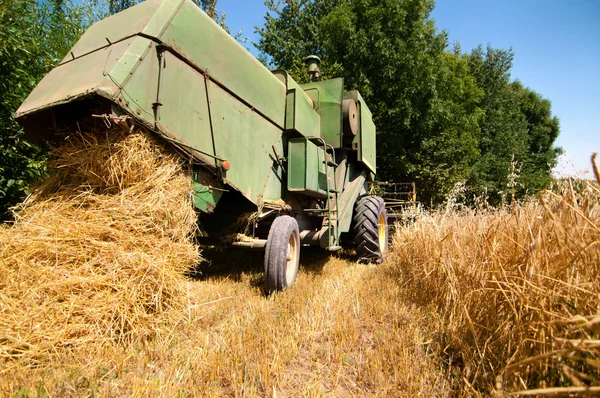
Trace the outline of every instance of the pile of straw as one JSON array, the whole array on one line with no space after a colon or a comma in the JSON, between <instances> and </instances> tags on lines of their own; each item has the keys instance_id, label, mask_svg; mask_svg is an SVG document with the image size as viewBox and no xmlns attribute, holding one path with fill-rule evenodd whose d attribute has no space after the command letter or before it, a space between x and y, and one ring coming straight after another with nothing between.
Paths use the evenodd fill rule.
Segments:
<instances>
[{"instance_id":1,"label":"pile of straw","mask_svg":"<svg viewBox=\"0 0 600 398\"><path fill-rule=\"evenodd\" d=\"M65 144L54 151L50 167L50 177L38 187L17 213L15 225L0 227L0 366L18 362L27 366L35 366L48 362L52 356L78 347L127 344L135 341L142 342L154 337L169 317L176 316L185 306L183 273L200 260L193 238L196 228L196 216L191 203L191 181L177 157L167 151L146 132L114 127L94 134L76 134L67 138Z\"/></svg>"},{"instance_id":2,"label":"pile of straw","mask_svg":"<svg viewBox=\"0 0 600 398\"><path fill-rule=\"evenodd\" d=\"M431 214L421 217L414 225L401 228L395 238L392 272L405 286L406 298L420 305L429 315L431 341L437 345L436 352L446 361L456 389L466 395L515 392L530 395L599 393L600 386L600 190L596 181L587 181L575 188L571 182L553 191L542 192L534 203L513 205L504 209Z\"/></svg>"}]
</instances>

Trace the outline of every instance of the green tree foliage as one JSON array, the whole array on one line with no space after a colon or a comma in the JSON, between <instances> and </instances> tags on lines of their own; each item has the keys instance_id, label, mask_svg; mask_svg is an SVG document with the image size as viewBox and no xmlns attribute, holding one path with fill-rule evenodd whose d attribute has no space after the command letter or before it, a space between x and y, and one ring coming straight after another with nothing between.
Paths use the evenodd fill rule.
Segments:
<instances>
[{"instance_id":1,"label":"green tree foliage","mask_svg":"<svg viewBox=\"0 0 600 398\"><path fill-rule=\"evenodd\" d=\"M410 177L419 183L419 196L435 203L443 201L456 184L467 181L471 177L472 167L481 154L478 146L480 124L484 114L479 105L484 93L477 85L475 79L470 75L467 62L453 53L445 52L437 74L436 93L431 105L430 115L431 121L426 128L427 136L421 143L414 160L415 173ZM392 174L387 177L394 180L395 176Z\"/></svg>"},{"instance_id":2,"label":"green tree foliage","mask_svg":"<svg viewBox=\"0 0 600 398\"><path fill-rule=\"evenodd\" d=\"M561 150L552 146L559 134L559 123L557 118L551 115L550 102L518 82L510 83L510 72L514 55L512 50L501 50L488 47L485 52L481 46L465 56L478 85L485 93L480 105L485 114L481 124L479 143L481 156L473 167L473 172L468 185L473 194L481 194L483 190L487 190L491 202L496 204L513 196L519 197L548 187L551 180L550 170L556 163Z\"/></svg>"},{"instance_id":3,"label":"green tree foliage","mask_svg":"<svg viewBox=\"0 0 600 398\"><path fill-rule=\"evenodd\" d=\"M217 1L215 0L200 0L196 3L207 13L207 15L216 20L217 20L218 16L216 5Z\"/></svg>"},{"instance_id":4,"label":"green tree foliage","mask_svg":"<svg viewBox=\"0 0 600 398\"><path fill-rule=\"evenodd\" d=\"M472 51L467 57L471 72L484 94L480 104L481 109L486 113L480 124L480 132L479 145L481 156L473 166L473 173L468 185L473 193L478 194L487 188L491 203L497 203L501 198L506 196L509 180L509 176L513 171L512 161L521 164L526 154L526 138L524 134L526 126L526 121L520 110L518 100L510 86L510 71L514 55L511 50L499 50L488 47L485 52L481 46Z\"/></svg>"},{"instance_id":5,"label":"green tree foliage","mask_svg":"<svg viewBox=\"0 0 600 398\"><path fill-rule=\"evenodd\" d=\"M533 191L547 186L550 177L548 164L555 164L557 151L552 145L558 133L558 121L551 116L549 103L534 92L510 81L513 51L477 48L470 54L462 55L458 46L450 53L445 32L438 32L429 16L435 4L430 0L285 0L281 1L268 0L264 27L258 30L261 37L257 46L269 66L287 69L297 81L307 81L303 59L310 54L316 54L323 59L323 77L343 76L347 87L360 90L373 112L378 130L378 173L381 179L417 182L420 199L426 203L442 201L457 182L467 182L470 194L478 194L487 191L496 203L503 197L518 168L520 183ZM526 189L520 188L516 194L523 195Z\"/></svg>"},{"instance_id":6,"label":"green tree foliage","mask_svg":"<svg viewBox=\"0 0 600 398\"><path fill-rule=\"evenodd\" d=\"M109 10L110 14L114 14L122 11L136 4L138 2L135 0L109 0Z\"/></svg>"},{"instance_id":7,"label":"green tree foliage","mask_svg":"<svg viewBox=\"0 0 600 398\"><path fill-rule=\"evenodd\" d=\"M523 85L517 81L510 84L519 101L520 109L527 123L526 141L527 145L527 157L523 160L522 171L522 185L531 192L535 192L547 188L552 180L550 171L557 163L558 156L563 153L562 149L554 146L554 142L558 137L560 129L559 119L552 115L550 100L544 99L541 95Z\"/></svg>"},{"instance_id":8,"label":"green tree foliage","mask_svg":"<svg viewBox=\"0 0 600 398\"><path fill-rule=\"evenodd\" d=\"M0 8L0 90L3 94L0 100L0 219L7 217L7 209L21 200L27 194L29 184L44 173L45 169L42 151L23 140L22 131L13 119L13 115L18 107L42 76L55 66L81 34L91 18L91 7L87 5L75 5L66 1L38 2L34 0L1 0Z\"/></svg>"},{"instance_id":9,"label":"green tree foliage","mask_svg":"<svg viewBox=\"0 0 600 398\"><path fill-rule=\"evenodd\" d=\"M429 15L433 7L433 1L363 0L321 0L311 1L285 0L282 6L272 1L266 3L269 9L264 28L258 30L261 37L258 47L270 59L272 66L285 67L297 80L306 80L302 59L312 52L323 58L324 77L338 75L345 78L346 86L360 90L373 112L378 129L378 174L384 179L417 181L422 199L439 201L458 181L466 179L470 165L478 155L477 140L478 120L481 116L477 104L482 94L468 70L466 62L453 54L444 52L448 42L445 33L438 33Z\"/></svg>"}]
</instances>

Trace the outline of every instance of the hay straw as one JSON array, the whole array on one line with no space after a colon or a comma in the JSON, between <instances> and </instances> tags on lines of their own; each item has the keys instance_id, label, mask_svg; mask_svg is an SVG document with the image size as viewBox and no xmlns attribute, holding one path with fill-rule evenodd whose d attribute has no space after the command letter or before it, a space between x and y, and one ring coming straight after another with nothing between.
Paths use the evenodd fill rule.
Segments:
<instances>
[{"instance_id":1,"label":"hay straw","mask_svg":"<svg viewBox=\"0 0 600 398\"><path fill-rule=\"evenodd\" d=\"M454 390L470 396L473 388L483 394L515 392L522 395L527 389L537 389L535 394L563 393L597 391L600 378L600 347L598 319L600 312L600 192L592 181L573 184L569 182L551 192L541 192L537 202L518 204L504 209L478 212L466 210L448 214L438 213L422 216L415 224L401 228L395 237L393 273L406 285L405 297L431 313L430 333L437 344L437 352L446 362L451 372L457 375Z\"/></svg>"},{"instance_id":2,"label":"hay straw","mask_svg":"<svg viewBox=\"0 0 600 398\"><path fill-rule=\"evenodd\" d=\"M199 261L198 251L192 240L196 227L196 216L191 204L190 181L176 156L170 154L147 133L141 130L131 132L118 127L87 134L70 135L62 146L53 151L50 177L39 186L18 212L14 226L0 228L0 367L17 360L21 366L35 366L49 361L51 357L78 347L127 344L152 338L166 318L184 307L183 273Z\"/></svg>"},{"instance_id":3,"label":"hay straw","mask_svg":"<svg viewBox=\"0 0 600 398\"><path fill-rule=\"evenodd\" d=\"M262 290L263 270L262 253L217 250L201 280L183 280L180 272L197 261L197 252L188 239L196 224L189 199L190 179L181 172L179 164L140 132L130 136L111 131L100 135L72 136L70 147L59 149L55 172L24 207L15 226L0 231L0 396L74 397L97 396L161 397L194 396L294 397L299 396L446 396L446 383L421 341L421 314L403 303L398 287L381 268L366 264L354 264L321 251L306 251L294 288L266 299Z\"/></svg>"},{"instance_id":4,"label":"hay straw","mask_svg":"<svg viewBox=\"0 0 600 398\"><path fill-rule=\"evenodd\" d=\"M596 160L598 154L597 153L593 153L591 157L592 169L597 183L600 188L600 172L597 165Z\"/></svg>"}]
</instances>

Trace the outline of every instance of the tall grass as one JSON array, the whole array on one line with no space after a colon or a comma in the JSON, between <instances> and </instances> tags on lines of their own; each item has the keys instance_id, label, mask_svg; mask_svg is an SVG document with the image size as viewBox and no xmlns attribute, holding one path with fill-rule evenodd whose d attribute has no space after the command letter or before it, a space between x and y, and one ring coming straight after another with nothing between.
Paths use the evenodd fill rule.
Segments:
<instances>
[{"instance_id":1,"label":"tall grass","mask_svg":"<svg viewBox=\"0 0 600 398\"><path fill-rule=\"evenodd\" d=\"M502 209L446 211L423 215L413 224L400 228L395 237L394 251L389 263L391 276L402 281L404 298L418 305L426 314L428 326L427 331L437 353L452 374L453 389L466 395L500 393L545 394L600 393L600 196L597 182L589 181L576 191L569 182L552 191L540 192L536 201L508 206Z\"/></svg>"}]
</instances>

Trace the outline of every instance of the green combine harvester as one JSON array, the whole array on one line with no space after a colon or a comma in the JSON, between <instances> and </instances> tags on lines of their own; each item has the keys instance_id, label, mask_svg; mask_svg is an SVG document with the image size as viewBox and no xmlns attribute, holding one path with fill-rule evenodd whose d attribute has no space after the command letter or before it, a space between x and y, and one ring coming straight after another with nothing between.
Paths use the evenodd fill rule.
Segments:
<instances>
[{"instance_id":1,"label":"green combine harvester","mask_svg":"<svg viewBox=\"0 0 600 398\"><path fill-rule=\"evenodd\" d=\"M380 261L388 248L388 228L384 200L367 194L376 171L376 130L369 109L358 91L345 91L343 78L319 81L319 59L313 56L306 58L312 82L298 85L285 70L269 71L190 0L147 0L91 26L61 62L37 86L14 115L30 139L53 140L58 132L72 128L79 121L99 115L117 122L141 125L157 134L192 165L194 201L204 238L211 242L265 250L265 290L269 293L290 287L296 279L302 245L315 245L331 251L339 250L344 244L353 242L359 257Z\"/></svg>"}]
</instances>

